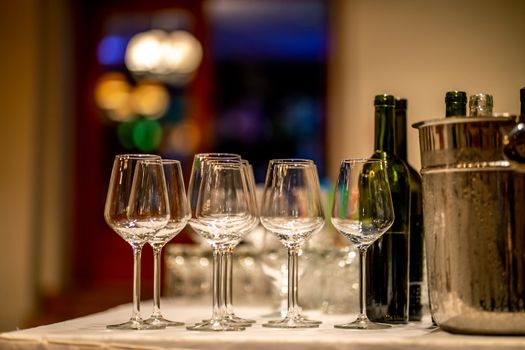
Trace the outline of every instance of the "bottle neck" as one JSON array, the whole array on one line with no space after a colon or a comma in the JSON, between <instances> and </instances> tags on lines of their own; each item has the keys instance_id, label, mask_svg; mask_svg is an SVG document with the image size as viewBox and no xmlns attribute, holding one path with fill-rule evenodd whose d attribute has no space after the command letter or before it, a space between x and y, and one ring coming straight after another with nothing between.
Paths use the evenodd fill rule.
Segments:
<instances>
[{"instance_id":1,"label":"bottle neck","mask_svg":"<svg viewBox=\"0 0 525 350\"><path fill-rule=\"evenodd\" d=\"M396 107L395 112L395 152L399 158L400 158L404 161L408 160L407 159L407 128L406 126L407 122L406 109L397 109Z\"/></svg>"},{"instance_id":2,"label":"bottle neck","mask_svg":"<svg viewBox=\"0 0 525 350\"><path fill-rule=\"evenodd\" d=\"M469 116L490 116L494 113L492 112L493 104L493 99L491 95L487 94L478 94L470 96L469 101Z\"/></svg>"},{"instance_id":3,"label":"bottle neck","mask_svg":"<svg viewBox=\"0 0 525 350\"><path fill-rule=\"evenodd\" d=\"M395 153L394 120L394 106L381 105L375 107L375 128L374 145L375 151L380 151L388 153L393 154Z\"/></svg>"},{"instance_id":4,"label":"bottle neck","mask_svg":"<svg viewBox=\"0 0 525 350\"><path fill-rule=\"evenodd\" d=\"M449 102L447 103L446 104L446 117L457 116L466 116L466 103L462 102Z\"/></svg>"}]
</instances>

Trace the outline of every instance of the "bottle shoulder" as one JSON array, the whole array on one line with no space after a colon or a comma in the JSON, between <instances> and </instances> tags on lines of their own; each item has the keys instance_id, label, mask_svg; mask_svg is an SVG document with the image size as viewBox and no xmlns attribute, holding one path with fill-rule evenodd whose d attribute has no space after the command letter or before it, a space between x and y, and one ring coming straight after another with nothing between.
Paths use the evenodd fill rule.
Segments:
<instances>
[{"instance_id":1,"label":"bottle shoulder","mask_svg":"<svg viewBox=\"0 0 525 350\"><path fill-rule=\"evenodd\" d=\"M420 173L416 170L409 164L407 162L409 172L411 187L415 187L420 188L422 187L422 179Z\"/></svg>"},{"instance_id":2,"label":"bottle shoulder","mask_svg":"<svg viewBox=\"0 0 525 350\"><path fill-rule=\"evenodd\" d=\"M406 174L407 179L410 175L410 167L408 164L395 154L382 151L377 151L373 154L372 158L384 160L387 164L388 171L393 171Z\"/></svg>"}]
</instances>

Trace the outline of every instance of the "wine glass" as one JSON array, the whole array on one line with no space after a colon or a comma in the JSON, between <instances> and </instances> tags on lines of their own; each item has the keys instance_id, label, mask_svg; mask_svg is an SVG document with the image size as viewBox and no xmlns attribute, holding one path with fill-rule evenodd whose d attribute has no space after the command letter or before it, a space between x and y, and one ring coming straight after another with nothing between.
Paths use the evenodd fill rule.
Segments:
<instances>
[{"instance_id":1,"label":"wine glass","mask_svg":"<svg viewBox=\"0 0 525 350\"><path fill-rule=\"evenodd\" d=\"M188 195L190 203L191 212L195 214L198 198L200 185L202 181L202 173L203 165L205 160L214 160L218 161L223 160L232 160L241 162L241 156L233 153L198 153L194 157L191 174L188 187ZM220 273L220 282L217 302L222 310L221 312L226 315L227 301L229 291L226 289L229 288L228 277L229 266L224 266L229 264L228 257L219 260L221 264L218 268ZM202 245L206 245L208 244L203 236L199 234L193 229L191 232L195 241ZM251 324L244 322L237 325L246 326Z\"/></svg>"},{"instance_id":2,"label":"wine glass","mask_svg":"<svg viewBox=\"0 0 525 350\"><path fill-rule=\"evenodd\" d=\"M270 160L266 178L261 210L261 222L263 226L277 236L281 243L288 248L288 308L286 316L282 320L269 322L262 325L266 327L279 328L307 328L318 327L321 322L309 320L301 314L301 309L298 304L298 255L301 245L313 234L319 231L325 225L320 193L320 186L315 165L312 160L290 159Z\"/></svg>"},{"instance_id":3,"label":"wine glass","mask_svg":"<svg viewBox=\"0 0 525 350\"><path fill-rule=\"evenodd\" d=\"M233 153L222 153L214 152L212 153L199 153L194 155L193 163L187 191L187 196L190 203L190 209L192 214L194 215L198 199L199 190L202 179L202 175L203 161L207 159L210 160L219 160L223 159L228 160L234 160L241 161L241 156ZM192 237L197 243L205 246L207 243L205 239L193 230L189 230Z\"/></svg>"},{"instance_id":4,"label":"wine glass","mask_svg":"<svg viewBox=\"0 0 525 350\"><path fill-rule=\"evenodd\" d=\"M114 329L157 329L164 328L164 326L145 323L140 314L140 264L142 248L152 233L166 225L168 221L169 211L167 194L163 171L159 156L149 155L129 155L116 155L114 162L105 205L104 216L106 223L118 234L132 246L134 258L133 289L133 307L130 320L122 324L108 325L107 328Z\"/></svg>"},{"instance_id":5,"label":"wine glass","mask_svg":"<svg viewBox=\"0 0 525 350\"><path fill-rule=\"evenodd\" d=\"M247 189L249 196L249 200L250 210L252 214L252 221L240 231L241 238L231 242L228 248L225 252L223 269L224 273L224 277L222 281L225 285L223 286L224 294L224 309L225 317L231 322L237 325L248 326L256 322L255 320L247 319L236 316L233 310L233 270L232 257L234 248L241 242L243 238L259 224L256 196L256 192L255 181L251 164L247 160L241 159L241 167L247 182Z\"/></svg>"},{"instance_id":6,"label":"wine glass","mask_svg":"<svg viewBox=\"0 0 525 350\"><path fill-rule=\"evenodd\" d=\"M151 324L157 324L167 326L181 326L185 323L168 320L163 317L160 308L160 298L161 290L160 286L161 270L161 255L162 249L166 243L175 237L186 225L190 217L190 211L188 202L185 191L181 166L180 162L176 160L162 159L161 161L164 172L166 182L170 212L168 224L149 237L148 242L153 249L154 265L154 284L153 311L151 315L145 322Z\"/></svg>"},{"instance_id":7,"label":"wine glass","mask_svg":"<svg viewBox=\"0 0 525 350\"><path fill-rule=\"evenodd\" d=\"M193 229L204 238L213 249L213 311L211 319L186 328L190 330L205 331L231 331L244 330L245 328L233 324L226 318L221 303L221 278L223 265L224 253L229 247L231 243L241 238L240 232L253 223L253 214L251 210L247 184L240 160L234 159L204 159L200 163L201 181L198 193L198 198L190 223Z\"/></svg>"},{"instance_id":8,"label":"wine glass","mask_svg":"<svg viewBox=\"0 0 525 350\"><path fill-rule=\"evenodd\" d=\"M349 159L342 161L334 195L332 215L331 220L335 228L358 248L360 259L360 279L359 298L360 312L355 321L335 326L336 328L355 329L380 329L389 328L390 325L374 323L367 318L365 309L366 283L365 285L366 254L367 248L390 228L394 221L394 212L389 184L387 177L384 161L377 159Z\"/></svg>"}]
</instances>

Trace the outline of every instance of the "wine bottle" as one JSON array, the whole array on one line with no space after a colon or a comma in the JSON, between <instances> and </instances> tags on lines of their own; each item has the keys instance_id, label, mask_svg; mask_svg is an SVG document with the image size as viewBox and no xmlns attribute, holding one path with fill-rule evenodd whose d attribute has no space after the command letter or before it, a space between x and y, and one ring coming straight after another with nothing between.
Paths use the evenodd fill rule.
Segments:
<instances>
[{"instance_id":1,"label":"wine bottle","mask_svg":"<svg viewBox=\"0 0 525 350\"><path fill-rule=\"evenodd\" d=\"M422 317L422 305L421 298L426 296L421 296L423 280L424 254L424 241L423 218L422 195L422 183L420 174L408 163L407 154L407 99L396 99L395 104L395 152L400 159L405 162L409 171L410 191L409 252L409 321L420 321Z\"/></svg>"},{"instance_id":2,"label":"wine bottle","mask_svg":"<svg viewBox=\"0 0 525 350\"><path fill-rule=\"evenodd\" d=\"M477 94L469 96L469 116L475 117L480 116L491 116L493 113L493 99L491 95L482 93Z\"/></svg>"},{"instance_id":3,"label":"wine bottle","mask_svg":"<svg viewBox=\"0 0 525 350\"><path fill-rule=\"evenodd\" d=\"M375 112L375 151L372 157L382 159L386 162L389 182L393 200L395 204L395 219L392 227L368 248L366 262L366 282L367 286L366 301L367 314L371 321L389 323L407 323L408 319L409 236L410 197L409 176L409 171L406 165L395 153L394 108L396 99L391 95L379 95L374 98Z\"/></svg>"},{"instance_id":4,"label":"wine bottle","mask_svg":"<svg viewBox=\"0 0 525 350\"><path fill-rule=\"evenodd\" d=\"M446 117L461 116L466 116L466 112L467 94L462 91L448 91L445 96L446 112Z\"/></svg>"},{"instance_id":5,"label":"wine bottle","mask_svg":"<svg viewBox=\"0 0 525 350\"><path fill-rule=\"evenodd\" d=\"M525 121L525 87L522 87L520 90L520 102L521 106L520 111L520 121L523 122Z\"/></svg>"}]
</instances>

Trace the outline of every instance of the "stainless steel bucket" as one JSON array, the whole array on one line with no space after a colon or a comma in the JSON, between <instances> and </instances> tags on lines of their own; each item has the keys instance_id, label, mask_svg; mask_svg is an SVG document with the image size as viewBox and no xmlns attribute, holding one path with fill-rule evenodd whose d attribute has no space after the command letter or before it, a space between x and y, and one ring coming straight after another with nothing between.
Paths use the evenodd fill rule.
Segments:
<instances>
[{"instance_id":1,"label":"stainless steel bucket","mask_svg":"<svg viewBox=\"0 0 525 350\"><path fill-rule=\"evenodd\" d=\"M455 117L413 124L419 131L422 166L424 223L427 264L431 311L434 319L441 328L452 332L488 334L525 334L525 171L517 162L511 161L504 155L504 146L516 125L515 119L508 117L490 117L468 118Z\"/></svg>"}]
</instances>

